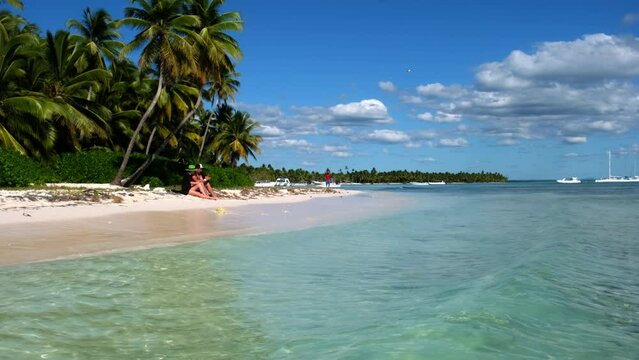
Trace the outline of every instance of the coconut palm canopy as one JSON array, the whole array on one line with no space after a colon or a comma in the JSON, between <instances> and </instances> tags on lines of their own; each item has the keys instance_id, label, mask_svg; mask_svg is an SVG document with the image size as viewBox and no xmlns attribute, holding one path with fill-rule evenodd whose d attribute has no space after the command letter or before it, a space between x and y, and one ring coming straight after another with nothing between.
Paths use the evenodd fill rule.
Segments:
<instances>
[{"instance_id":1,"label":"coconut palm canopy","mask_svg":"<svg viewBox=\"0 0 639 360\"><path fill-rule=\"evenodd\" d=\"M13 0L0 2L0 124L0 148L15 150L32 158L45 160L63 152L82 150L98 146L124 152L123 170L132 152L144 152L150 157L161 152L168 157L193 158L205 156L208 161L235 167L240 159L247 161L255 158L261 138L254 134L257 124L245 113L236 113L242 121L221 124L221 118L210 116L205 119L194 115L209 107L208 113L214 114L218 105L225 105L240 88L235 66L243 54L233 35L244 28L239 12L221 12L222 0L133 0L123 12L124 18L118 19L102 9L85 8L81 18L68 20L66 29L43 33L14 11L25 6L24 1ZM220 140L232 130L228 124L240 124L232 128L239 137L233 141ZM129 42L123 41L120 31L126 27L135 33ZM123 171L117 174L114 183L121 183Z\"/></svg>"}]
</instances>

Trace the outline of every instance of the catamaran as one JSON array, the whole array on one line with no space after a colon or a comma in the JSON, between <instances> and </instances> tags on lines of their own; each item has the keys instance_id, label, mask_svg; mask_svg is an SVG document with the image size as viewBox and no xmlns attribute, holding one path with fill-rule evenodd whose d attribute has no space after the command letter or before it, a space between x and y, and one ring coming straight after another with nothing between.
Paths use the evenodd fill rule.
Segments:
<instances>
[{"instance_id":1,"label":"catamaran","mask_svg":"<svg viewBox=\"0 0 639 360\"><path fill-rule=\"evenodd\" d=\"M608 169L608 176L607 178L597 179L594 181L597 183L639 183L639 177L635 176L631 177L611 176L611 151L608 151L609 164Z\"/></svg>"}]
</instances>

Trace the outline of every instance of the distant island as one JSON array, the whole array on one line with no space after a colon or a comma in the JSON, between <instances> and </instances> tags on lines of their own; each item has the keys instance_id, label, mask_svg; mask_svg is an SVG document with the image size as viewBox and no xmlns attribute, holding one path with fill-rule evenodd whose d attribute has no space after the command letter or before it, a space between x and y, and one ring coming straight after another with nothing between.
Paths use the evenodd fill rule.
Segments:
<instances>
[{"instance_id":1,"label":"distant island","mask_svg":"<svg viewBox=\"0 0 639 360\"><path fill-rule=\"evenodd\" d=\"M443 181L447 183L457 182L462 183L503 182L509 181L507 177L497 172L486 172L482 171L477 173L465 172L427 172L402 170L382 171L377 171L374 167L370 170L338 169L336 172L331 170L333 182L342 183L399 183L422 182L436 182ZM247 172L253 180L267 180L282 177L289 178L290 182L299 183L323 179L324 174L316 171L309 171L302 169L275 169L270 165L262 165L261 167L241 166L239 167Z\"/></svg>"}]
</instances>

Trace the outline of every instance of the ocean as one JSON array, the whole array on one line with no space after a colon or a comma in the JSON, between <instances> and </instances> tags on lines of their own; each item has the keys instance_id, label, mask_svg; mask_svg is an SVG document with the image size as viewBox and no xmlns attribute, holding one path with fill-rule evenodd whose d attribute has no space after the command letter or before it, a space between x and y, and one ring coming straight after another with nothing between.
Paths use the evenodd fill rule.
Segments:
<instances>
[{"instance_id":1,"label":"ocean","mask_svg":"<svg viewBox=\"0 0 639 360\"><path fill-rule=\"evenodd\" d=\"M468 184L420 187L400 185L360 186L365 197L383 193L412 200L404 209L349 222L289 232L228 238L194 244L79 259L0 267L0 359L639 359L639 187L635 184L597 184L563 185L552 182L513 182L505 184Z\"/></svg>"}]
</instances>

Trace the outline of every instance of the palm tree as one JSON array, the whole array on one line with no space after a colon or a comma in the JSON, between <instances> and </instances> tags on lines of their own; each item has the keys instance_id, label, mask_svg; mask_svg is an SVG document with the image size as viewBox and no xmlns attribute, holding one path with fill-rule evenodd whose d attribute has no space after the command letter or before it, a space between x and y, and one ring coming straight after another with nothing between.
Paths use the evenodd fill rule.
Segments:
<instances>
[{"instance_id":1,"label":"palm tree","mask_svg":"<svg viewBox=\"0 0 639 360\"><path fill-rule=\"evenodd\" d=\"M233 167L237 167L237 163L241 157L247 162L249 155L255 159L255 154L260 152L259 143L263 140L260 136L251 134L260 124L251 119L249 114L245 112L237 111L230 118L228 122L221 125L221 128L214 141L214 148L221 157L222 161Z\"/></svg>"},{"instance_id":2,"label":"palm tree","mask_svg":"<svg viewBox=\"0 0 639 360\"><path fill-rule=\"evenodd\" d=\"M20 17L12 15L7 12L0 12L0 147L14 150L26 155L30 154L36 157L45 157L52 147L55 130L50 121L54 113L54 107L36 93L29 93L23 90L28 72L29 59L41 58L42 54L38 37L30 31L30 26Z\"/></svg>"},{"instance_id":3,"label":"palm tree","mask_svg":"<svg viewBox=\"0 0 639 360\"><path fill-rule=\"evenodd\" d=\"M225 105L226 105L229 98L234 99L234 95L238 90L240 82L236 78L239 74L224 67L220 73L218 80L212 84L207 94L207 98L211 101L212 107L215 105L215 100L216 98ZM215 112L210 112L210 116L208 116L198 155L198 160L200 159L208 138L208 133L211 128L211 122L214 118Z\"/></svg>"},{"instance_id":4,"label":"palm tree","mask_svg":"<svg viewBox=\"0 0 639 360\"><path fill-rule=\"evenodd\" d=\"M45 58L48 70L43 86L42 92L50 102L56 105L57 121L61 128L67 130L69 136L60 138L69 140L70 144L59 143L64 147L70 145L75 149L81 149L80 138L90 135L96 135L100 138L106 138L108 133L108 121L111 115L110 111L104 106L92 101L90 94L91 89L97 89L112 77L109 71L102 69L90 69L86 71L78 71L76 65L84 53L80 45L72 41L70 33L63 31L59 31L54 35L47 31L45 54Z\"/></svg>"},{"instance_id":5,"label":"palm tree","mask_svg":"<svg viewBox=\"0 0 639 360\"><path fill-rule=\"evenodd\" d=\"M174 0L131 0L140 7L126 7L125 12L126 18L120 22L140 31L129 44L124 47L123 53L127 53L133 49L143 47L139 62L140 71L145 71L151 67L155 67L158 72L158 78L156 92L150 104L140 120L132 136L126 151L121 165L112 183L120 185L128 161L139 134L156 105L164 86L164 77L175 78L194 67L195 61L190 44L184 35L193 35L189 29L200 24L197 16L180 14L181 2Z\"/></svg>"},{"instance_id":6,"label":"palm tree","mask_svg":"<svg viewBox=\"0 0 639 360\"><path fill-rule=\"evenodd\" d=\"M198 86L199 90L197 100L191 110L157 149L130 177L125 184L134 182L159 153L167 146L172 139L193 116L200 106L202 99L202 93L205 86L216 80L216 75L220 73L220 69L225 67L230 68L232 64L231 59L241 58L241 53L236 41L224 32L228 30L242 30L242 23L238 12L219 14L218 8L224 1L217 0L192 0L183 7L184 12L200 20L190 27L191 33L190 39L193 47L193 54L197 59L197 64L189 68L184 75L188 77L191 83Z\"/></svg>"},{"instance_id":7,"label":"palm tree","mask_svg":"<svg viewBox=\"0 0 639 360\"><path fill-rule=\"evenodd\" d=\"M236 92L239 82L232 77L238 76L234 69L234 62L242 59L242 53L236 40L226 32L231 31L243 31L243 23L239 12L220 13L220 8L225 0L191 0L185 6L185 12L198 16L201 20L198 28L194 29L200 36L201 41L194 44L198 55L201 75L205 76L204 82L210 84L209 88L205 91L205 95L211 103L211 109L215 108L216 104L215 98L226 100ZM209 116L202 138L198 155L199 160L204 148L212 119Z\"/></svg>"},{"instance_id":8,"label":"palm tree","mask_svg":"<svg viewBox=\"0 0 639 360\"><path fill-rule=\"evenodd\" d=\"M197 99L200 90L185 82L170 83L162 93L156 107L154 114L151 134L147 142L146 153L148 155L156 132L165 139L171 133L171 122L177 118L182 119L190 111L193 104L192 99ZM173 136L169 144L174 147L177 146L177 139Z\"/></svg>"},{"instance_id":9,"label":"palm tree","mask_svg":"<svg viewBox=\"0 0 639 360\"><path fill-rule=\"evenodd\" d=\"M17 9L22 10L24 7L22 0L2 0L1 2L0 0L0 4L3 3L7 3Z\"/></svg>"},{"instance_id":10,"label":"palm tree","mask_svg":"<svg viewBox=\"0 0 639 360\"><path fill-rule=\"evenodd\" d=\"M67 23L67 28L77 30L82 37L81 41L84 43L87 60L87 67L94 68L106 69L105 58L111 62L115 61L120 51L124 44L116 39L121 38L118 31L119 23L111 20L111 17L107 11L100 9L93 13L89 7L84 10L82 20L71 19Z\"/></svg>"}]
</instances>

